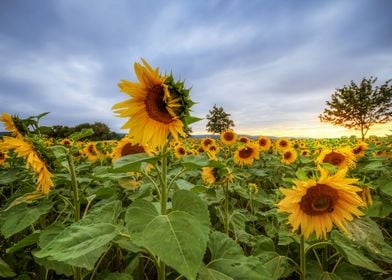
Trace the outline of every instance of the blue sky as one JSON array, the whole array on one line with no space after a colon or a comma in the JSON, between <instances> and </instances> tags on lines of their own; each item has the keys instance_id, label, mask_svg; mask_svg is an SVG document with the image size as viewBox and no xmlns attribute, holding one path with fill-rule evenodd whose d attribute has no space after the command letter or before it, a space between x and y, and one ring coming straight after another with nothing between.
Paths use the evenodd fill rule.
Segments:
<instances>
[{"instance_id":1,"label":"blue sky","mask_svg":"<svg viewBox=\"0 0 392 280\"><path fill-rule=\"evenodd\" d=\"M392 77L392 0L285 1L257 0L194 1L56 0L23 1L19 0L0 0L0 111L25 117L48 111L52 112L42 121L42 125L76 125L80 123L100 121L109 125L116 132L126 120L115 117L111 110L112 105L128 97L118 91L117 83L122 79L136 81L132 64L143 56L153 67L159 66L162 72L173 72L175 77L184 80L187 86L192 87L191 98L199 103L193 107L193 115L204 118L214 104L221 105L234 121L236 131L256 135L297 136L323 137L354 134L319 122L318 117L334 90L352 81L359 82L363 77L376 76L381 83ZM204 120L192 126L194 132L203 133L207 122ZM385 133L390 124L379 130L370 130L370 134Z\"/></svg>"}]
</instances>

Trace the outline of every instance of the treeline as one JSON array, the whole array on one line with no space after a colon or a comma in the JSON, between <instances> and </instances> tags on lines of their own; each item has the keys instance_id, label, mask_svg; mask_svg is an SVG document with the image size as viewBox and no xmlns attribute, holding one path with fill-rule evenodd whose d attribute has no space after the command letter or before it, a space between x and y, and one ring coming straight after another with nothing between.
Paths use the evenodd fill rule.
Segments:
<instances>
[{"instance_id":1,"label":"treeline","mask_svg":"<svg viewBox=\"0 0 392 280\"><path fill-rule=\"evenodd\" d=\"M41 135L45 135L51 138L61 139L68 138L72 133L79 132L83 129L87 129L91 128L94 132L91 136L87 137L86 139L94 141L106 140L110 140L121 139L122 135L115 132L110 131L110 128L105 124L101 122L96 122L92 124L88 123L84 123L74 126L76 127L71 127L59 125L49 126L39 126L39 132Z\"/></svg>"}]
</instances>

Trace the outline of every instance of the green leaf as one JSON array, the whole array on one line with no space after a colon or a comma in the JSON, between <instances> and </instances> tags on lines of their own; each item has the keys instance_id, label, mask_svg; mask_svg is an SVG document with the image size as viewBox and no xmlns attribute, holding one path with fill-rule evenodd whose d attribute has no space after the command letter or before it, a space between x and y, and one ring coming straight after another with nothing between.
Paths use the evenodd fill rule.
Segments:
<instances>
[{"instance_id":1,"label":"green leaf","mask_svg":"<svg viewBox=\"0 0 392 280\"><path fill-rule=\"evenodd\" d=\"M322 272L322 273L318 279L319 280L342 280L342 278L341 278L337 275L333 273L327 272L323 271L325 272Z\"/></svg>"},{"instance_id":2,"label":"green leaf","mask_svg":"<svg viewBox=\"0 0 392 280\"><path fill-rule=\"evenodd\" d=\"M263 253L272 251L273 253L275 250L275 248L274 243L272 239L266 236L260 235L261 236L257 236L257 240L255 245L252 250L252 254L253 256L257 256L263 254Z\"/></svg>"},{"instance_id":3,"label":"green leaf","mask_svg":"<svg viewBox=\"0 0 392 280\"><path fill-rule=\"evenodd\" d=\"M200 202L188 201L197 207L196 209L189 209L184 203L187 197L191 197L197 200L201 200L197 195L193 196L189 195L187 191L177 191L173 197L173 211L167 215L160 215L152 203L141 200L132 203L128 209L125 218L129 232L135 244L146 248L154 254L159 257L167 264L189 279L194 279L202 261L207 243L209 228L207 224L206 214L204 205ZM174 210L181 209L186 211Z\"/></svg>"},{"instance_id":4,"label":"green leaf","mask_svg":"<svg viewBox=\"0 0 392 280\"><path fill-rule=\"evenodd\" d=\"M133 280L133 279L132 275L126 273L122 273L116 272L115 273L111 273L103 279L108 280Z\"/></svg>"},{"instance_id":5,"label":"green leaf","mask_svg":"<svg viewBox=\"0 0 392 280\"><path fill-rule=\"evenodd\" d=\"M218 161L211 160L201 155L188 155L183 157L182 158L182 163L186 170L198 170L202 168L203 167L208 167L206 166L220 168L224 167L224 164Z\"/></svg>"},{"instance_id":6,"label":"green leaf","mask_svg":"<svg viewBox=\"0 0 392 280\"><path fill-rule=\"evenodd\" d=\"M185 122L186 125L190 125L191 124L199 121L203 119L201 118L191 116L187 116L184 118Z\"/></svg>"},{"instance_id":7,"label":"green leaf","mask_svg":"<svg viewBox=\"0 0 392 280\"><path fill-rule=\"evenodd\" d=\"M41 232L37 231L29 235L16 243L11 247L6 250L7 255L8 254L11 254L17 251L26 247L37 243Z\"/></svg>"},{"instance_id":8,"label":"green leaf","mask_svg":"<svg viewBox=\"0 0 392 280\"><path fill-rule=\"evenodd\" d=\"M199 271L199 273L198 275L200 280L206 279L213 280L235 280L235 279L219 271L215 270L211 268L208 268L204 265L202 265Z\"/></svg>"},{"instance_id":9,"label":"green leaf","mask_svg":"<svg viewBox=\"0 0 392 280\"><path fill-rule=\"evenodd\" d=\"M138 154L133 154L122 157L114 162L113 167L113 172L132 172L130 171L140 172L142 167L142 163L156 163L157 159L158 158L149 155L145 153L136 153Z\"/></svg>"},{"instance_id":10,"label":"green leaf","mask_svg":"<svg viewBox=\"0 0 392 280\"><path fill-rule=\"evenodd\" d=\"M209 214L207 203L201 199L198 195L190 191L183 190L179 190L174 193L172 201L173 201L172 206L173 211L177 210L186 212L191 215L195 217L200 223L208 229L210 225Z\"/></svg>"},{"instance_id":11,"label":"green leaf","mask_svg":"<svg viewBox=\"0 0 392 280\"><path fill-rule=\"evenodd\" d=\"M34 205L30 207L25 204L20 204L2 213L1 215L5 222L2 224L0 229L5 238L8 238L17 233L23 230L37 221L41 215L48 213L52 207L52 202L48 201L43 201L38 205Z\"/></svg>"},{"instance_id":12,"label":"green leaf","mask_svg":"<svg viewBox=\"0 0 392 280\"><path fill-rule=\"evenodd\" d=\"M225 234L219 232L215 232L210 235L208 246L211 256L211 261L206 266L200 269L200 275L211 275L211 277L216 277L216 279L255 280L271 279L271 275L263 263L259 261L256 257L245 257L241 248L237 243Z\"/></svg>"},{"instance_id":13,"label":"green leaf","mask_svg":"<svg viewBox=\"0 0 392 280\"><path fill-rule=\"evenodd\" d=\"M187 181L182 179L179 179L175 181L176 184L179 189L184 190L191 190L194 186L195 188L195 185Z\"/></svg>"},{"instance_id":14,"label":"green leaf","mask_svg":"<svg viewBox=\"0 0 392 280\"><path fill-rule=\"evenodd\" d=\"M16 276L16 275L9 266L4 260L0 258L0 276L6 278L8 278Z\"/></svg>"},{"instance_id":15,"label":"green leaf","mask_svg":"<svg viewBox=\"0 0 392 280\"><path fill-rule=\"evenodd\" d=\"M353 245L353 242L345 236L339 232L333 229L331 236L334 246L340 253L344 255L351 264L359 266L375 272L384 272L379 266L365 256L362 251L358 250L355 243Z\"/></svg>"},{"instance_id":16,"label":"green leaf","mask_svg":"<svg viewBox=\"0 0 392 280\"><path fill-rule=\"evenodd\" d=\"M90 136L94 134L94 130L91 128L83 128L81 131L71 134L69 138L73 141L75 142L83 138Z\"/></svg>"},{"instance_id":17,"label":"green leaf","mask_svg":"<svg viewBox=\"0 0 392 280\"><path fill-rule=\"evenodd\" d=\"M66 228L51 241L44 246L41 250L34 253L37 258L43 258L47 257L50 260L60 261L71 265L88 269L92 269L95 262L106 249L106 246L119 232L117 227L111 224L105 223L99 223L88 225L84 225L75 223ZM90 258L86 258L87 254Z\"/></svg>"},{"instance_id":18,"label":"green leaf","mask_svg":"<svg viewBox=\"0 0 392 280\"><path fill-rule=\"evenodd\" d=\"M363 279L361 274L356 268L356 267L350 264L345 262L341 262L338 266L335 272L336 275L345 280L361 280Z\"/></svg>"},{"instance_id":19,"label":"green leaf","mask_svg":"<svg viewBox=\"0 0 392 280\"><path fill-rule=\"evenodd\" d=\"M289 258L285 256L280 255L275 252L267 252L268 258L264 257L262 262L272 275L272 279L279 279L287 277L293 272L297 269L289 262Z\"/></svg>"},{"instance_id":20,"label":"green leaf","mask_svg":"<svg viewBox=\"0 0 392 280\"><path fill-rule=\"evenodd\" d=\"M307 180L309 179L306 174L306 172L302 169L298 169L295 174L296 174L297 178L301 180Z\"/></svg>"},{"instance_id":21,"label":"green leaf","mask_svg":"<svg viewBox=\"0 0 392 280\"><path fill-rule=\"evenodd\" d=\"M118 216L119 216L122 210L122 208L121 201L117 200L111 201L109 202L104 200L94 205L84 218L80 220L80 224L84 224L105 223L109 223L116 224Z\"/></svg>"}]
</instances>

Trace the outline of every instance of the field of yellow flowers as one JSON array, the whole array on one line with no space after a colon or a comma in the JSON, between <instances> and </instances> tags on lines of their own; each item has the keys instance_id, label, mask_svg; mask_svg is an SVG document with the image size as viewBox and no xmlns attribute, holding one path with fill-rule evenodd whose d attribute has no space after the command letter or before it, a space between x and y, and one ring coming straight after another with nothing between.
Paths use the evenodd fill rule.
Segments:
<instances>
[{"instance_id":1,"label":"field of yellow flowers","mask_svg":"<svg viewBox=\"0 0 392 280\"><path fill-rule=\"evenodd\" d=\"M89 128L73 134L67 139L50 139L39 134L39 125L28 118L29 123L3 112L0 119L9 133L0 140L0 277L14 279L117 279L124 280L159 279L241 280L284 279L391 279L392 267L392 136L370 137L363 142L355 138L326 139L252 138L239 135L233 130L226 130L216 137L200 139L185 137L185 128L197 119L188 114L193 103L189 98L189 91L182 82L175 82L171 76L162 76L143 59L143 64L134 63L139 82L120 81L120 89L131 98L112 106L117 115L128 119L124 126L130 132L122 140L93 142L85 140L93 132Z\"/></svg>"}]
</instances>

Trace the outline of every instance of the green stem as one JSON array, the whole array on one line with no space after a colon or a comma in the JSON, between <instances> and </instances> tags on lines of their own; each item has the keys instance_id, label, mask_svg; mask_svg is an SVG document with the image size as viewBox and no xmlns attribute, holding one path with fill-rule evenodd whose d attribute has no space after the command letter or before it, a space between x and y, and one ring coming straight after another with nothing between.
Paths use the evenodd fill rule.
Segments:
<instances>
[{"instance_id":1,"label":"green stem","mask_svg":"<svg viewBox=\"0 0 392 280\"><path fill-rule=\"evenodd\" d=\"M324 248L322 250L322 265L323 271L328 271L328 258L329 250L328 245L324 245Z\"/></svg>"},{"instance_id":2,"label":"green stem","mask_svg":"<svg viewBox=\"0 0 392 280\"><path fill-rule=\"evenodd\" d=\"M77 180L74 162L71 154L69 152L67 155L67 159L69 167L69 170L71 178L71 183L73 195L74 215L74 221L77 222L80 220L80 203L78 189ZM81 272L81 268L77 267L73 267L73 270L74 280L81 280L82 278Z\"/></svg>"},{"instance_id":3,"label":"green stem","mask_svg":"<svg viewBox=\"0 0 392 280\"><path fill-rule=\"evenodd\" d=\"M168 188L167 181L167 166L168 162L167 153L167 146L165 143L165 145L162 152L161 163L162 164L161 169L161 191L160 195L161 215L166 215L167 211ZM158 264L158 270L159 268L158 274L159 280L165 280L166 278L166 265L160 258Z\"/></svg>"},{"instance_id":4,"label":"green stem","mask_svg":"<svg viewBox=\"0 0 392 280\"><path fill-rule=\"evenodd\" d=\"M228 186L228 182L226 182L224 186L225 197L224 204L224 229L226 234L229 235L229 195Z\"/></svg>"},{"instance_id":5,"label":"green stem","mask_svg":"<svg viewBox=\"0 0 392 280\"><path fill-rule=\"evenodd\" d=\"M306 274L306 260L305 247L305 243L303 234L301 234L300 243L300 264L301 280L305 280Z\"/></svg>"}]
</instances>

